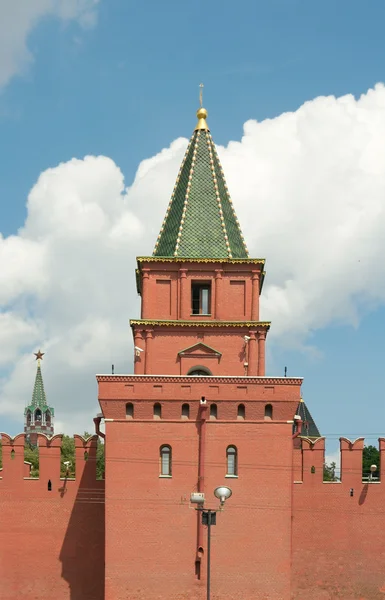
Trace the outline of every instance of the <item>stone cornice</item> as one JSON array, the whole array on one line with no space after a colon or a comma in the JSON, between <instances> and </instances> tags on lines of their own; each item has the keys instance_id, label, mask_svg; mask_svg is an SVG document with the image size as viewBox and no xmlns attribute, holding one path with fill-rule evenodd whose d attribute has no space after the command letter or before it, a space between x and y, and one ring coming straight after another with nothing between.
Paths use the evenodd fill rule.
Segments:
<instances>
[{"instance_id":1,"label":"stone cornice","mask_svg":"<svg viewBox=\"0 0 385 600\"><path fill-rule=\"evenodd\" d=\"M250 321L249 322L239 321L216 321L176 320L130 320L130 327L141 326L154 326L177 327L218 327L237 328L241 327L251 329L249 328L264 329L269 330L271 322Z\"/></svg>"},{"instance_id":2,"label":"stone cornice","mask_svg":"<svg viewBox=\"0 0 385 600\"><path fill-rule=\"evenodd\" d=\"M264 384L269 385L301 385L303 380L301 377L264 377L252 376L248 377L242 376L208 376L154 375L117 375L97 374L96 378L98 382L158 383L179 383L184 384L188 383L225 384L229 383L243 385L247 384L252 385Z\"/></svg>"}]
</instances>

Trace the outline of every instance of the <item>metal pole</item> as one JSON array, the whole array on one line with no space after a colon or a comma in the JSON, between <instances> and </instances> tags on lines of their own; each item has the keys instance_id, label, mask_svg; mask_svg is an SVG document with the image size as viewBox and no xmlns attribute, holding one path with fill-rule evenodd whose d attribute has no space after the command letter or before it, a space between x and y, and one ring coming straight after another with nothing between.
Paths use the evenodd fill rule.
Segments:
<instances>
[{"instance_id":1,"label":"metal pole","mask_svg":"<svg viewBox=\"0 0 385 600\"><path fill-rule=\"evenodd\" d=\"M210 564L211 542L211 514L212 516L211 510L208 510L208 517L207 548L207 600L210 600Z\"/></svg>"}]
</instances>

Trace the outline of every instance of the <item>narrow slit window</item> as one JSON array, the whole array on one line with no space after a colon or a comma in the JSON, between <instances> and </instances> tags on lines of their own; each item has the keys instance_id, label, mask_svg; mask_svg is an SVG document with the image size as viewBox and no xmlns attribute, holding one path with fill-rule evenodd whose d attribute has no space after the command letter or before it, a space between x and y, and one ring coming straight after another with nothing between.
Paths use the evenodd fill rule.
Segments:
<instances>
[{"instance_id":1,"label":"narrow slit window","mask_svg":"<svg viewBox=\"0 0 385 600\"><path fill-rule=\"evenodd\" d=\"M52 484L51 480L48 480L48 484L47 487L48 491L52 491Z\"/></svg>"},{"instance_id":2,"label":"narrow slit window","mask_svg":"<svg viewBox=\"0 0 385 600\"><path fill-rule=\"evenodd\" d=\"M218 413L217 409L217 405L215 404L211 404L210 407L210 419L217 419L217 415Z\"/></svg>"},{"instance_id":3,"label":"narrow slit window","mask_svg":"<svg viewBox=\"0 0 385 600\"><path fill-rule=\"evenodd\" d=\"M211 285L208 283L192 283L192 314L211 315Z\"/></svg>"},{"instance_id":4,"label":"narrow slit window","mask_svg":"<svg viewBox=\"0 0 385 600\"><path fill-rule=\"evenodd\" d=\"M186 403L182 405L182 409L181 414L182 419L189 419L190 415L190 407L188 403Z\"/></svg>"},{"instance_id":5,"label":"narrow slit window","mask_svg":"<svg viewBox=\"0 0 385 600\"><path fill-rule=\"evenodd\" d=\"M237 450L235 446L228 446L226 451L227 463L227 475L230 476L237 476L238 472L237 471Z\"/></svg>"},{"instance_id":6,"label":"narrow slit window","mask_svg":"<svg viewBox=\"0 0 385 600\"><path fill-rule=\"evenodd\" d=\"M238 405L237 418L240 420L244 420L245 418L245 406L244 404L240 404Z\"/></svg>"},{"instance_id":7,"label":"narrow slit window","mask_svg":"<svg viewBox=\"0 0 385 600\"><path fill-rule=\"evenodd\" d=\"M270 404L266 404L265 407L265 419L272 419L273 417L273 406Z\"/></svg>"},{"instance_id":8,"label":"narrow slit window","mask_svg":"<svg viewBox=\"0 0 385 600\"><path fill-rule=\"evenodd\" d=\"M160 403L155 403L153 409L153 415L154 419L161 419L162 413L162 408Z\"/></svg>"},{"instance_id":9,"label":"narrow slit window","mask_svg":"<svg viewBox=\"0 0 385 600\"><path fill-rule=\"evenodd\" d=\"M134 407L132 402L126 404L126 418L129 419L133 419L134 415Z\"/></svg>"},{"instance_id":10,"label":"narrow slit window","mask_svg":"<svg viewBox=\"0 0 385 600\"><path fill-rule=\"evenodd\" d=\"M172 453L170 445L164 445L160 447L160 476L172 476Z\"/></svg>"}]
</instances>

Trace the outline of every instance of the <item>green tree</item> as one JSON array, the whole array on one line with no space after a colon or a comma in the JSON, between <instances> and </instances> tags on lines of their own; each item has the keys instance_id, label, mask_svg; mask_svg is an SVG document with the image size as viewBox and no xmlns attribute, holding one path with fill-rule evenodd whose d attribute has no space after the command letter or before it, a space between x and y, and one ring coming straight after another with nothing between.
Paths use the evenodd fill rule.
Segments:
<instances>
[{"instance_id":1,"label":"green tree","mask_svg":"<svg viewBox=\"0 0 385 600\"><path fill-rule=\"evenodd\" d=\"M39 452L38 447L34 446L27 442L26 443L24 449L24 461L31 463L30 477L35 478L39 478Z\"/></svg>"},{"instance_id":2,"label":"green tree","mask_svg":"<svg viewBox=\"0 0 385 600\"><path fill-rule=\"evenodd\" d=\"M104 479L105 463L105 446L103 442L99 439L98 440L96 455L96 478L99 480Z\"/></svg>"},{"instance_id":3,"label":"green tree","mask_svg":"<svg viewBox=\"0 0 385 600\"><path fill-rule=\"evenodd\" d=\"M60 470L61 474L61 478L66 476L71 478L75 477L76 466L75 463L75 443L73 438L67 435L63 435L61 449L61 468ZM63 463L68 462L70 463L68 467Z\"/></svg>"},{"instance_id":4,"label":"green tree","mask_svg":"<svg viewBox=\"0 0 385 600\"><path fill-rule=\"evenodd\" d=\"M379 468L373 474L374 477L379 477L380 457L379 449L372 445L364 446L363 452L362 469L362 473L363 477L368 477L371 473L370 469L371 465L375 465Z\"/></svg>"},{"instance_id":5,"label":"green tree","mask_svg":"<svg viewBox=\"0 0 385 600\"><path fill-rule=\"evenodd\" d=\"M324 465L323 480L326 481L337 481L337 478L335 472L336 467L336 463L334 462L329 463L331 464L325 463Z\"/></svg>"}]
</instances>

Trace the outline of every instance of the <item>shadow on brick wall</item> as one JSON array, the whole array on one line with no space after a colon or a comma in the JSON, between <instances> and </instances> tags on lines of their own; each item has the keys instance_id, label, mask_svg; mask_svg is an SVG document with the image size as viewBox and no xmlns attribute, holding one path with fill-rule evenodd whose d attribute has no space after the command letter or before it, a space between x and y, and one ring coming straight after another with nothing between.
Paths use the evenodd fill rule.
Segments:
<instances>
[{"instance_id":1,"label":"shadow on brick wall","mask_svg":"<svg viewBox=\"0 0 385 600\"><path fill-rule=\"evenodd\" d=\"M105 558L105 504L104 481L96 480L96 435L86 441L80 436L75 436L76 452L76 478L79 483L78 489L60 554L60 560L62 564L62 577L69 583L71 600L104 600ZM63 498L68 492L68 482L64 478L60 491Z\"/></svg>"}]
</instances>

